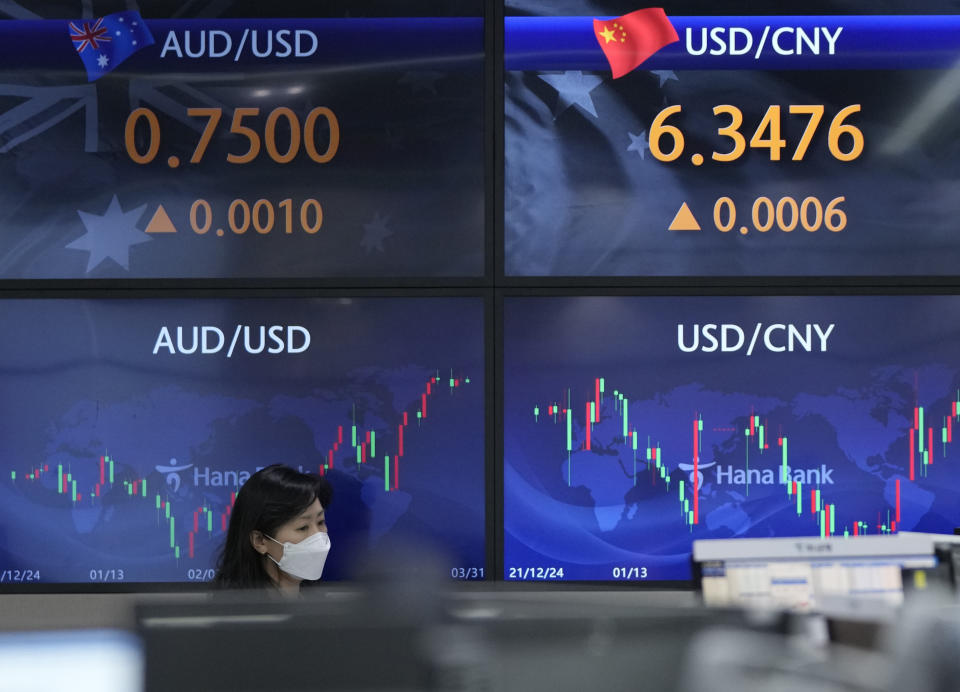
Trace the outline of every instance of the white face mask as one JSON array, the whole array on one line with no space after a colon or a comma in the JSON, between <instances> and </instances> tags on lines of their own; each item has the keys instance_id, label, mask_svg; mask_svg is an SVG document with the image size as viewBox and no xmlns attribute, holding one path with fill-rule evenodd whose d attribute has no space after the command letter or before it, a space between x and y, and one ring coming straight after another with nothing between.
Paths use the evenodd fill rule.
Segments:
<instances>
[{"instance_id":1,"label":"white face mask","mask_svg":"<svg viewBox=\"0 0 960 692\"><path fill-rule=\"evenodd\" d=\"M279 562L267 554L277 565L280 570L293 577L306 580L315 580L320 579L331 544L328 534L323 532L319 532L298 543L285 542L281 544L283 548L283 554ZM279 544L281 543L272 537L266 537Z\"/></svg>"}]
</instances>

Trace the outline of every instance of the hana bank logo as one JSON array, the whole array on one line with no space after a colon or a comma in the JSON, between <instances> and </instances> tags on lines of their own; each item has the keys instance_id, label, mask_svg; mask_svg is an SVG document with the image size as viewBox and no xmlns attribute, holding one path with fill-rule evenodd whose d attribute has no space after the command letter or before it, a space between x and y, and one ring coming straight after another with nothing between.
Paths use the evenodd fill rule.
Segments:
<instances>
[{"instance_id":1,"label":"hana bank logo","mask_svg":"<svg viewBox=\"0 0 960 692\"><path fill-rule=\"evenodd\" d=\"M193 468L192 480L195 487L224 487L237 489L245 483L251 476L251 472L244 470L219 470L208 467L197 467L193 464L178 465L176 458L171 458L169 465L155 465L156 472L166 475L165 482L171 489L173 493L177 493L183 483L179 472ZM255 471L260 471L263 467L259 465L255 467ZM303 468L301 464L298 469L303 473Z\"/></svg>"},{"instance_id":2,"label":"hana bank logo","mask_svg":"<svg viewBox=\"0 0 960 692\"><path fill-rule=\"evenodd\" d=\"M168 466L160 465L155 466L156 471L166 476L165 483L172 488L172 492L175 493L179 490L182 482L179 472L191 468L194 464L189 464L178 466L176 458L171 458Z\"/></svg>"},{"instance_id":3,"label":"hana bank logo","mask_svg":"<svg viewBox=\"0 0 960 692\"><path fill-rule=\"evenodd\" d=\"M665 46L680 40L676 31L662 8L648 8L635 11L612 20L602 20L594 19L593 23L595 36L609 63L614 79L628 74Z\"/></svg>"},{"instance_id":4,"label":"hana bank logo","mask_svg":"<svg viewBox=\"0 0 960 692\"><path fill-rule=\"evenodd\" d=\"M702 472L703 469L712 467L716 464L716 460L708 463L698 462L697 467L697 477L696 488L703 488L704 484L704 476ZM693 472L694 468L693 464L678 463L678 468L683 471L687 471L688 473L689 482L693 485L694 481L694 476Z\"/></svg>"}]
</instances>

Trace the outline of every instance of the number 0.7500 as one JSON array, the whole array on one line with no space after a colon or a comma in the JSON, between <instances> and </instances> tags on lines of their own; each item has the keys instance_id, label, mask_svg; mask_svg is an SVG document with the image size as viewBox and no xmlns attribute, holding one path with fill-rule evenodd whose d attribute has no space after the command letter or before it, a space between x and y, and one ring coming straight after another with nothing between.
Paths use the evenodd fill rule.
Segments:
<instances>
[{"instance_id":1,"label":"number 0.7500","mask_svg":"<svg viewBox=\"0 0 960 692\"><path fill-rule=\"evenodd\" d=\"M267 115L262 139L258 131L244 124L244 118L260 116L260 108L238 108L234 110L230 133L245 137L249 144L247 151L241 154L228 153L226 158L229 163L236 164L250 163L258 157L263 147L275 163L286 164L294 160L302 148L313 162L324 164L332 160L338 151L340 140L340 126L336 115L327 107L314 108L307 116L302 127L297 115L290 108L280 107L273 110ZM160 121L152 110L141 107L131 112L126 122L124 133L125 149L133 162L143 165L151 163L159 153L161 141ZM221 108L188 108L187 113L189 117L208 118L202 133L189 162L195 164L201 162L222 118L223 112ZM323 117L330 131L326 151L319 151L316 142L316 132L318 121ZM137 127L140 119L145 120L148 129L147 148L142 154L136 144ZM277 141L277 129L281 120L285 122L289 135L289 142L285 152L279 149Z\"/></svg>"}]
</instances>

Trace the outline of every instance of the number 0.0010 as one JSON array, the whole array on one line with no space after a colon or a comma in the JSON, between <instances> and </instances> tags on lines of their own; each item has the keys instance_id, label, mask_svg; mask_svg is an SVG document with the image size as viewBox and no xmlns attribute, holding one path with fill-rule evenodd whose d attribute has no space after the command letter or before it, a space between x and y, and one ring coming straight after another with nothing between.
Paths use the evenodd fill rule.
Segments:
<instances>
[{"instance_id":1,"label":"number 0.0010","mask_svg":"<svg viewBox=\"0 0 960 692\"><path fill-rule=\"evenodd\" d=\"M227 211L227 224L232 232L237 235L243 235L252 227L260 235L270 234L277 225L278 216L273 203L265 199L258 200L251 206L246 200L236 199L231 202ZM315 234L321 229L323 222L323 212L321 204L315 199L306 199L299 207L299 228L310 235ZM192 204L190 212L190 223L194 232L199 235L205 235L212 227L214 216L210 203L203 199L198 199ZM293 200L288 198L278 204L281 218L278 230L291 234L295 232ZM217 235L222 235L222 231L218 229Z\"/></svg>"}]
</instances>

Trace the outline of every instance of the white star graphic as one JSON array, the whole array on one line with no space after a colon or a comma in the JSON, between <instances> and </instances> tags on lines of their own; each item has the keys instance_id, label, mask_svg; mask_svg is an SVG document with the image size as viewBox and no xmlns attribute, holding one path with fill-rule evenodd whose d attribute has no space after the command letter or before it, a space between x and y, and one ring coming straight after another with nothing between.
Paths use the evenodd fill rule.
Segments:
<instances>
[{"instance_id":1,"label":"white star graphic","mask_svg":"<svg viewBox=\"0 0 960 692\"><path fill-rule=\"evenodd\" d=\"M576 105L597 119L598 114L589 93L604 81L599 77L591 75L585 75L580 71L568 71L561 74L542 74L538 76L557 90L559 95L557 104L554 110L554 120L572 105Z\"/></svg>"},{"instance_id":2,"label":"white star graphic","mask_svg":"<svg viewBox=\"0 0 960 692\"><path fill-rule=\"evenodd\" d=\"M363 225L364 234L361 240L361 246L369 253L376 250L382 253L384 250L382 242L394 233L386 227L390 217L383 217L379 213L375 213L374 218L369 222Z\"/></svg>"},{"instance_id":3,"label":"white star graphic","mask_svg":"<svg viewBox=\"0 0 960 692\"><path fill-rule=\"evenodd\" d=\"M650 72L659 78L659 86L662 87L668 80L673 80L680 81L673 70L654 70Z\"/></svg>"},{"instance_id":4,"label":"white star graphic","mask_svg":"<svg viewBox=\"0 0 960 692\"><path fill-rule=\"evenodd\" d=\"M100 68L105 68L109 62L109 58L106 56L101 54L97 59L97 63Z\"/></svg>"},{"instance_id":5,"label":"white star graphic","mask_svg":"<svg viewBox=\"0 0 960 692\"><path fill-rule=\"evenodd\" d=\"M129 272L129 251L132 246L150 241L152 238L138 229L136 225L145 210L146 204L127 212L121 209L117 196L114 195L107 210L102 216L78 210L78 214L86 229L86 233L66 246L67 249L85 250L90 253L86 271L89 273L107 259L112 259Z\"/></svg>"},{"instance_id":6,"label":"white star graphic","mask_svg":"<svg viewBox=\"0 0 960 692\"><path fill-rule=\"evenodd\" d=\"M628 152L635 151L639 153L641 159L645 159L645 152L649 147L646 133L646 129L639 135L635 135L630 132L628 132L631 142L627 149Z\"/></svg>"}]
</instances>

